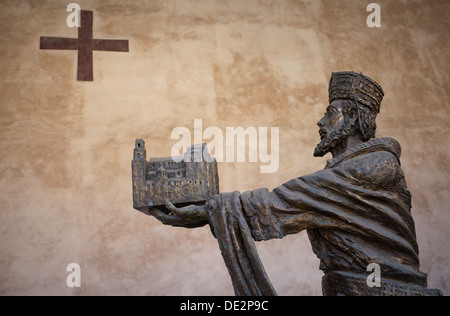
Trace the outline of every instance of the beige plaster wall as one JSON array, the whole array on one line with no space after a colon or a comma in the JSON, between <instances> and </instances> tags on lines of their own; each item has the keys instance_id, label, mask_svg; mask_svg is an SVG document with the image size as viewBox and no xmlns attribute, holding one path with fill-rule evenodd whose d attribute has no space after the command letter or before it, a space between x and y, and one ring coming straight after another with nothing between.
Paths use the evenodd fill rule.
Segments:
<instances>
[{"instance_id":1,"label":"beige plaster wall","mask_svg":"<svg viewBox=\"0 0 450 316\"><path fill-rule=\"evenodd\" d=\"M449 128L450 44L449 40L450 2L446 0L380 0L382 28L369 28L366 24L368 1L340 0L213 0L121 1L77 0L83 10L94 10L94 38L129 39L130 53L94 52L94 82L76 82L76 51L39 51L39 36L77 37L77 30L66 26L66 2L57 0L37 1L0 1L0 295L233 295L233 290L216 241L207 227L193 230L168 227L132 209L131 162L135 137L146 139L148 157L168 156L175 141L170 139L171 131L180 125L193 130L194 119L202 118L204 127L250 126L280 127L280 167L275 174L260 174L260 163L223 163L219 165L221 191L248 190L263 187L273 188L295 177L321 169L329 157L314 159L312 153L319 139L316 125L327 104L328 79L332 71L353 70L370 75L383 86L386 94L378 120L378 136L395 137L403 146L403 166L413 198L413 211L421 253L421 270L429 275L429 285L450 294L449 204ZM257 244L267 271L280 295L321 295L321 273L305 232L288 238ZM81 266L81 288L70 288L66 286L67 265L73 262Z\"/></svg>"}]
</instances>

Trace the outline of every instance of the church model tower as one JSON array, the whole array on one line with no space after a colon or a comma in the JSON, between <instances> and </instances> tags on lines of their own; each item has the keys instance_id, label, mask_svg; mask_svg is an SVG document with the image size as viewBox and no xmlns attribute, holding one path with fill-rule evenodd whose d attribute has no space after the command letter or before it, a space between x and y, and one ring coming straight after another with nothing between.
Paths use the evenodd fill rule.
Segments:
<instances>
[{"instance_id":1,"label":"church model tower","mask_svg":"<svg viewBox=\"0 0 450 316\"><path fill-rule=\"evenodd\" d=\"M136 139L132 165L133 199L133 207L138 210L148 214L149 208L162 206L167 202L171 202L176 205L199 203L214 195L219 193L219 187L217 166L217 162L207 151L206 144L189 146L183 157L152 158L147 162L146 155L145 142L141 139Z\"/></svg>"}]
</instances>

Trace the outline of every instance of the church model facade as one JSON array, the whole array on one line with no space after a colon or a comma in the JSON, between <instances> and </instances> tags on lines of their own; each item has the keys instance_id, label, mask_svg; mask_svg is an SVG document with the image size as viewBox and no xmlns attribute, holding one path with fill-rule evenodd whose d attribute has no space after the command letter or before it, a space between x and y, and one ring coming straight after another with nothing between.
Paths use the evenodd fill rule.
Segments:
<instances>
[{"instance_id":1,"label":"church model facade","mask_svg":"<svg viewBox=\"0 0 450 316\"><path fill-rule=\"evenodd\" d=\"M217 164L216 160L207 152L206 144L190 146L182 157L152 158L147 162L146 155L145 142L141 139L136 139L132 164L133 200L133 207L138 210L148 214L149 208L162 206L167 202L171 202L176 205L182 205L202 202L214 195L219 193L219 188Z\"/></svg>"}]
</instances>

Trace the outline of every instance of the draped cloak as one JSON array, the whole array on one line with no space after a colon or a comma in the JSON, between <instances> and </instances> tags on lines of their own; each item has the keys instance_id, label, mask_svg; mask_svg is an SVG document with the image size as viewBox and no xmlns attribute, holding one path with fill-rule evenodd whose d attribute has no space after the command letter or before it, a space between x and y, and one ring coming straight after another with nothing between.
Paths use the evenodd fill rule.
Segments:
<instances>
[{"instance_id":1,"label":"draped cloak","mask_svg":"<svg viewBox=\"0 0 450 316\"><path fill-rule=\"evenodd\" d=\"M270 191L265 188L243 193L235 192L216 195L206 203L211 229L218 241L221 252L230 275L236 295L276 295L259 257L254 242L276 238L280 238L306 230L314 252L320 260L320 268L326 274L335 271L342 271L367 274L367 266L371 263L377 263L381 268L383 277L420 286L427 286L426 274L419 271L418 245L416 239L414 222L411 213L411 198L400 164L401 149L399 143L391 138L377 138L358 145L329 161L324 169L312 174L296 178Z\"/></svg>"}]
</instances>

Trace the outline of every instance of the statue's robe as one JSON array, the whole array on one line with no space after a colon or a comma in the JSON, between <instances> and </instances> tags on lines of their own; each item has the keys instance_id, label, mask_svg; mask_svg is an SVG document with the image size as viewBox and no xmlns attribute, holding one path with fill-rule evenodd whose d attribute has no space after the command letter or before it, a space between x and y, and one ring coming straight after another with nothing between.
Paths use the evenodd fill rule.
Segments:
<instances>
[{"instance_id":1,"label":"statue's robe","mask_svg":"<svg viewBox=\"0 0 450 316\"><path fill-rule=\"evenodd\" d=\"M217 240L232 280L236 295L276 295L257 253L253 240L259 241L279 238L306 230L314 252L320 260L320 268L325 274L324 278L340 272L347 280L346 274L366 277L371 273L366 271L369 264L374 263L380 265L382 280L390 280L423 287L427 286L426 274L419 271L418 245L416 239L415 228L411 212L411 199L400 164L401 149L399 143L391 138L371 139L373 140L358 145L329 161L324 170L294 179L272 190L260 189L243 193L236 192L217 195L207 202L207 207L211 229Z\"/></svg>"}]
</instances>

